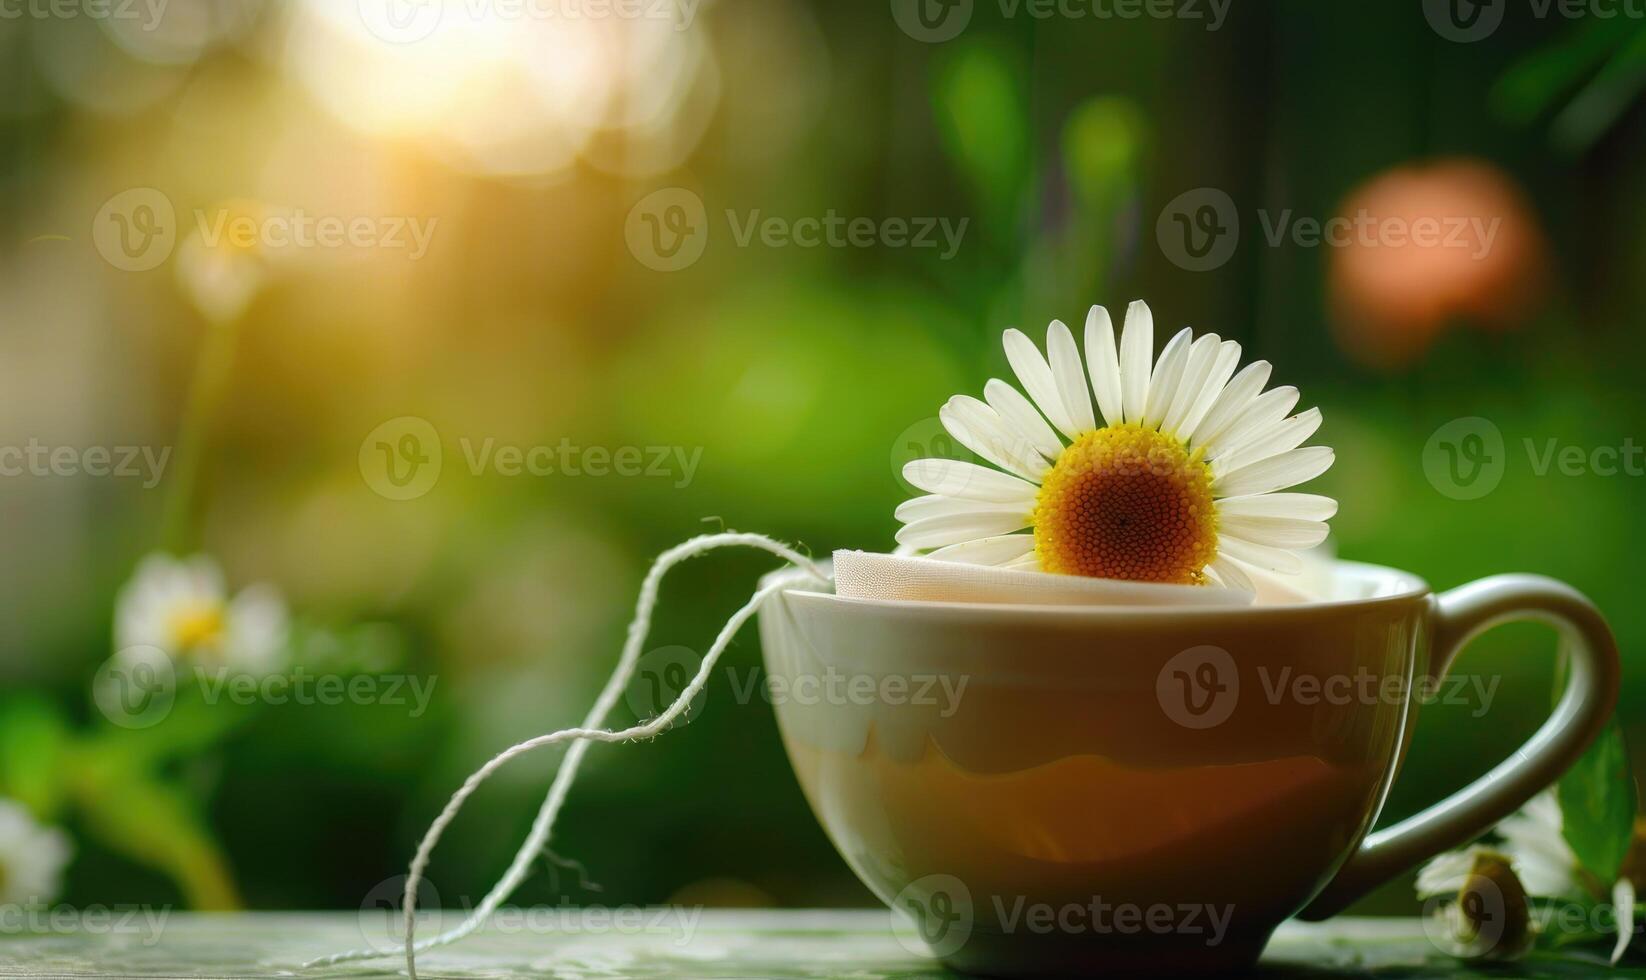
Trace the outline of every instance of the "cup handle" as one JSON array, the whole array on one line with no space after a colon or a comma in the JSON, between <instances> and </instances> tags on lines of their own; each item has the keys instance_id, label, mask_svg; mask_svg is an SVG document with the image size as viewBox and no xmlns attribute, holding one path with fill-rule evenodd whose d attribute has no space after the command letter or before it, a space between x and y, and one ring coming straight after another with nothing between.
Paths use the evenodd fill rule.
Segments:
<instances>
[{"instance_id":1,"label":"cup handle","mask_svg":"<svg viewBox=\"0 0 1646 980\"><path fill-rule=\"evenodd\" d=\"M1568 685L1549 718L1517 752L1480 778L1442 801L1386 829L1370 834L1327 886L1298 916L1312 922L1338 913L1366 892L1431 856L1470 841L1525 804L1533 796L1556 781L1602 731L1611 716L1618 694L1620 670L1615 639L1596 606L1574 588L1546 576L1511 574L1488 577L1448 591L1435 599L1432 647L1436 676L1447 674L1459 651L1483 632L1509 621L1539 621L1555 625L1563 645L1571 651Z\"/></svg>"}]
</instances>

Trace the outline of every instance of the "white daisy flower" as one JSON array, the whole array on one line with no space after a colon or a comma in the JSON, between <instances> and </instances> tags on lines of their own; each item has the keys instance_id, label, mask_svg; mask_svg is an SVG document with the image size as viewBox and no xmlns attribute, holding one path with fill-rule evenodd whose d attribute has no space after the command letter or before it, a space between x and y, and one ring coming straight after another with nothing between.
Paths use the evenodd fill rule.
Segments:
<instances>
[{"instance_id":1,"label":"white daisy flower","mask_svg":"<svg viewBox=\"0 0 1646 980\"><path fill-rule=\"evenodd\" d=\"M62 873L70 858L72 849L68 838L62 831L40 825L22 805L10 800L0 799L0 907L50 902L59 891Z\"/></svg>"},{"instance_id":2,"label":"white daisy flower","mask_svg":"<svg viewBox=\"0 0 1646 980\"><path fill-rule=\"evenodd\" d=\"M1084 362L1071 330L1058 320L1049 325L1045 354L1018 329L1004 332L1005 353L1026 394L997 378L986 383L983 400L956 395L939 411L942 424L958 441L997 469L948 459L916 459L904 468L905 479L927 493L898 507L900 546L929 551L928 558L1105 578L1190 584L1214 583L1253 591L1249 568L1296 575L1303 567L1299 552L1322 543L1337 503L1321 495L1278 492L1319 476L1334 462L1331 448L1302 445L1321 424L1318 408L1291 415L1300 395L1293 386L1265 390L1272 366L1259 360L1238 371L1241 347L1212 333L1195 338L1187 328L1174 335L1153 363L1153 316L1146 303L1131 303L1117 348L1109 312L1093 306L1085 325Z\"/></svg>"},{"instance_id":3,"label":"white daisy flower","mask_svg":"<svg viewBox=\"0 0 1646 980\"><path fill-rule=\"evenodd\" d=\"M250 673L271 673L281 668L288 630L287 610L279 593L269 585L253 585L230 599L219 567L205 555L183 560L155 553L143 560L116 600L115 643L117 651L139 646L157 647L173 658L192 658L204 664L225 666Z\"/></svg>"}]
</instances>

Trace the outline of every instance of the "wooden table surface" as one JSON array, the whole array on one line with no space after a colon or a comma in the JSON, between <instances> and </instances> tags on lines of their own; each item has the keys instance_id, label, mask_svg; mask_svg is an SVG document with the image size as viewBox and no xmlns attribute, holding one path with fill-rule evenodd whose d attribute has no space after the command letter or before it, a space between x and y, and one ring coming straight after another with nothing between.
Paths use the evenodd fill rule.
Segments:
<instances>
[{"instance_id":1,"label":"wooden table surface","mask_svg":"<svg viewBox=\"0 0 1646 980\"><path fill-rule=\"evenodd\" d=\"M708 911L695 914L668 909L631 909L606 912L548 908L511 910L479 935L419 958L419 974L431 978L820 978L944 978L956 976L907 949L884 911ZM45 918L20 932L15 924L0 930L0 977L94 977L241 978L336 976L379 979L405 975L402 960L387 958L304 971L302 962L324 954L389 940L389 913L253 913L222 915L128 911L116 908L94 921L88 909L83 923ZM1415 919L1342 918L1325 924L1287 923L1269 946L1261 973L1275 977L1590 977L1607 972L1599 953L1535 957L1509 968L1470 969L1437 952ZM1646 976L1636 967L1613 975Z\"/></svg>"}]
</instances>

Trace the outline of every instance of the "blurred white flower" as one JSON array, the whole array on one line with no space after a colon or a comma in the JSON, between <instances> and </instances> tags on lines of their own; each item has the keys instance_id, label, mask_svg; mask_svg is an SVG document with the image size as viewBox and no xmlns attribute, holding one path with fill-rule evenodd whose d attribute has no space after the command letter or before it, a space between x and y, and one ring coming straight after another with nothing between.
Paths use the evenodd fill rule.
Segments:
<instances>
[{"instance_id":1,"label":"blurred white flower","mask_svg":"<svg viewBox=\"0 0 1646 980\"><path fill-rule=\"evenodd\" d=\"M1564 897L1581 891L1578 859L1564 839L1561 812L1553 789L1540 793L1521 810L1502 821L1494 831L1502 838L1502 846L1490 847L1475 845L1462 850L1441 854L1420 870L1416 886L1418 896L1425 898L1460 891L1477 857L1483 853L1502 855L1509 860L1515 873L1530 895L1541 897Z\"/></svg>"},{"instance_id":2,"label":"blurred white flower","mask_svg":"<svg viewBox=\"0 0 1646 980\"><path fill-rule=\"evenodd\" d=\"M1580 862L1563 835L1563 818L1555 790L1549 789L1535 797L1521 810L1502 821L1495 830L1504 842L1502 849L1511 857L1516 873L1530 894L1542 897L1566 896L1582 890L1578 875Z\"/></svg>"},{"instance_id":3,"label":"blurred white flower","mask_svg":"<svg viewBox=\"0 0 1646 980\"><path fill-rule=\"evenodd\" d=\"M70 841L62 831L40 825L24 807L12 800L0 799L0 906L50 902L55 897L60 887L62 872L72 853Z\"/></svg>"},{"instance_id":4,"label":"blurred white flower","mask_svg":"<svg viewBox=\"0 0 1646 980\"><path fill-rule=\"evenodd\" d=\"M1481 845L1473 845L1463 849L1445 852L1432 859L1419 870L1415 886L1417 896L1424 899L1457 893L1462 889L1477 859L1482 856L1499 853Z\"/></svg>"},{"instance_id":5,"label":"blurred white flower","mask_svg":"<svg viewBox=\"0 0 1646 980\"><path fill-rule=\"evenodd\" d=\"M192 303L211 321L221 323L234 320L246 309L262 284L263 270L258 260L251 256L226 252L208 245L198 233L193 233L183 242L178 255L178 277Z\"/></svg>"},{"instance_id":6,"label":"blurred white flower","mask_svg":"<svg viewBox=\"0 0 1646 980\"><path fill-rule=\"evenodd\" d=\"M233 199L198 214L194 229L181 241L176 258L176 273L183 290L198 310L214 323L227 323L238 319L269 280L279 253L265 241L272 216L271 209L251 199Z\"/></svg>"},{"instance_id":7,"label":"blurred white flower","mask_svg":"<svg viewBox=\"0 0 1646 980\"><path fill-rule=\"evenodd\" d=\"M274 673L283 667L289 621L283 598L271 585L252 585L230 599L219 566L204 555L184 560L157 553L144 559L117 598L115 614L115 644L117 651L139 646L155 646L175 658L191 658L206 665L221 665L256 674Z\"/></svg>"},{"instance_id":8,"label":"blurred white flower","mask_svg":"<svg viewBox=\"0 0 1646 980\"><path fill-rule=\"evenodd\" d=\"M1420 870L1415 886L1420 899L1464 893L1483 868L1507 862L1507 875L1531 898L1581 898L1585 892L1580 861L1564 837L1563 816L1555 789L1550 788L1532 799L1524 808L1503 820L1494 830L1503 843L1494 847L1478 845L1438 855ZM1612 903L1619 929L1610 961L1618 962L1633 936L1635 886L1628 877L1620 877L1611 887ZM1436 911L1460 932L1466 932L1461 902L1453 902ZM1490 948L1459 955L1488 955ZM1525 950L1511 950L1511 957Z\"/></svg>"}]
</instances>

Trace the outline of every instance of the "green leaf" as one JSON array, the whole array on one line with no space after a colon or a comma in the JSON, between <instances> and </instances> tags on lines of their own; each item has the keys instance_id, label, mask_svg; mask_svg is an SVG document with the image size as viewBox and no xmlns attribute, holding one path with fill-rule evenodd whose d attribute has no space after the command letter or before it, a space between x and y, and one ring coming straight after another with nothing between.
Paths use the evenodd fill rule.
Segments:
<instances>
[{"instance_id":1,"label":"green leaf","mask_svg":"<svg viewBox=\"0 0 1646 980\"><path fill-rule=\"evenodd\" d=\"M1515 64L1494 86L1490 96L1492 106L1500 117L1513 124L1523 125L1552 110L1560 100L1566 99L1614 52L1627 41L1631 30L1620 20L1586 19L1557 40L1533 52Z\"/></svg>"},{"instance_id":2,"label":"green leaf","mask_svg":"<svg viewBox=\"0 0 1646 980\"><path fill-rule=\"evenodd\" d=\"M165 760L191 757L216 746L259 714L262 705L242 703L220 691L209 697L202 684L228 682L211 680L201 681L191 672L180 672L176 697L159 721L146 728L127 729L104 723L84 739L85 751L91 755L119 755L126 764L149 769Z\"/></svg>"},{"instance_id":3,"label":"green leaf","mask_svg":"<svg viewBox=\"0 0 1646 980\"><path fill-rule=\"evenodd\" d=\"M1630 845L1637 802L1636 789L1621 729L1614 721L1558 784L1558 798L1562 811L1563 835L1584 868L1609 887L1616 878Z\"/></svg>"},{"instance_id":4,"label":"green leaf","mask_svg":"<svg viewBox=\"0 0 1646 980\"><path fill-rule=\"evenodd\" d=\"M50 820L60 806L66 791L65 748L69 740L68 724L58 709L48 701L30 695L0 704L0 796L8 796L21 802L40 818Z\"/></svg>"},{"instance_id":5,"label":"green leaf","mask_svg":"<svg viewBox=\"0 0 1646 980\"><path fill-rule=\"evenodd\" d=\"M1641 30L1623 47L1570 102L1551 123L1551 137L1556 147L1571 154L1586 151L1613 127L1636 100L1646 82L1646 30Z\"/></svg>"}]
</instances>

